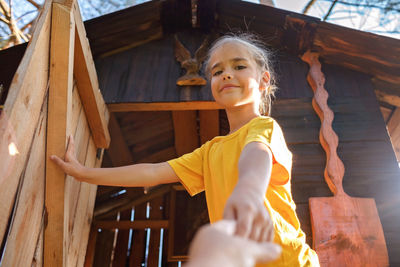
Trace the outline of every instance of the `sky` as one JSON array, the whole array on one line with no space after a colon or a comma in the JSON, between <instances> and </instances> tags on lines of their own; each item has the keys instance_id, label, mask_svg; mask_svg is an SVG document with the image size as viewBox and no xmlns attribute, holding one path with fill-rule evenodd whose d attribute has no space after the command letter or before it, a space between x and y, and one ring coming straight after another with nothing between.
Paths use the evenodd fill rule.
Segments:
<instances>
[{"instance_id":1,"label":"sky","mask_svg":"<svg viewBox=\"0 0 400 267\"><path fill-rule=\"evenodd\" d=\"M335 12L330 15L329 22L341 25L347 27L365 31L373 32L377 34L388 36L394 38L400 39L400 33L387 33L387 30L400 32L400 14L387 14L384 18L387 24L386 25L386 29L379 25L379 13L377 9L372 9L368 10L369 14L369 19L359 10L354 8L350 18L349 14L343 11L344 7L338 3L335 7ZM272 0L277 8L283 9L299 13L302 13L303 8L310 0ZM331 1L325 0L318 0L314 5L307 15L321 18L329 8ZM259 3L259 0L244 0L250 2ZM382 23L382 16L381 18L380 17Z\"/></svg>"}]
</instances>

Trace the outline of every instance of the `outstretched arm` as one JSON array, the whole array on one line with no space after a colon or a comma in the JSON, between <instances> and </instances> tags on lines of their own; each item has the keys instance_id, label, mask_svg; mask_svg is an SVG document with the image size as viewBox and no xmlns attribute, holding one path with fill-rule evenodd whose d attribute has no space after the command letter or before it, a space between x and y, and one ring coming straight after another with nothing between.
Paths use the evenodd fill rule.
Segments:
<instances>
[{"instance_id":1,"label":"outstretched arm","mask_svg":"<svg viewBox=\"0 0 400 267\"><path fill-rule=\"evenodd\" d=\"M153 164L137 164L113 168L88 168L79 163L75 155L74 141L72 137L70 137L66 154L64 160L54 155L50 158L66 173L74 177L78 180L89 183L103 185L133 187L154 186L154 185L177 182L179 181L178 177L168 163L165 162Z\"/></svg>"},{"instance_id":2,"label":"outstretched arm","mask_svg":"<svg viewBox=\"0 0 400 267\"><path fill-rule=\"evenodd\" d=\"M268 147L264 144L259 142L251 142L245 146L241 153L238 164L239 176L237 184L226 204L224 212L224 219L231 219L237 222L236 234L243 237L258 241L272 241L274 236L273 224L268 212L264 204L264 200L266 192L270 179L272 167L272 153Z\"/></svg>"}]
</instances>

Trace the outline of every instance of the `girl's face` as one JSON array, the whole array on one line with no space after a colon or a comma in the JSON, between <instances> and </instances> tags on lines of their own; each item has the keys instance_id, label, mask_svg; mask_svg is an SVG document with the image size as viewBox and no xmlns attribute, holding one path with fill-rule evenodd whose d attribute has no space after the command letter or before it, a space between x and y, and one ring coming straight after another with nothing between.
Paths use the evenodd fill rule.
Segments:
<instances>
[{"instance_id":1,"label":"girl's face","mask_svg":"<svg viewBox=\"0 0 400 267\"><path fill-rule=\"evenodd\" d=\"M211 56L210 60L211 72L211 87L213 96L216 102L227 108L231 108L246 105L253 105L255 109L258 109L261 91L265 89L269 79L269 72L262 73L253 58L244 45L236 42L228 42L216 49Z\"/></svg>"}]
</instances>

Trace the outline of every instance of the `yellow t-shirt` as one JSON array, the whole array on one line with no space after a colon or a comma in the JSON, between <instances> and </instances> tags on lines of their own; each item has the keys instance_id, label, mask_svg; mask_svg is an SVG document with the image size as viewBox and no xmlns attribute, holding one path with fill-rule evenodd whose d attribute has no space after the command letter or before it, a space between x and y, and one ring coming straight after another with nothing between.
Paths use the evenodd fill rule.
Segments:
<instances>
[{"instance_id":1,"label":"yellow t-shirt","mask_svg":"<svg viewBox=\"0 0 400 267\"><path fill-rule=\"evenodd\" d=\"M305 242L305 235L300 228L300 224L295 211L295 204L291 196L290 175L292 160L292 155L286 145L281 129L275 120L269 117L256 117L229 136L217 136L192 152L184 155L179 158L168 161L190 195L194 195L205 190L206 199L211 223L215 222L223 218L224 207L238 180L238 160L245 145L251 142L260 142L266 144L272 152L273 158L273 164L270 182L264 200L265 205L272 219L275 230L275 237L274 241L282 246L282 253L279 259L267 265L256 265L260 266L319 266L317 255Z\"/></svg>"}]
</instances>

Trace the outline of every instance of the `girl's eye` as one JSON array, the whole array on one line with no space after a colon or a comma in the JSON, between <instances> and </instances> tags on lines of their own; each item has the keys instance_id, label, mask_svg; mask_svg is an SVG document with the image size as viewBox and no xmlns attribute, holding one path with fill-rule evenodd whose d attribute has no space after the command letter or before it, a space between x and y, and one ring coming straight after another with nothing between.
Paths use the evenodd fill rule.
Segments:
<instances>
[{"instance_id":1,"label":"girl's eye","mask_svg":"<svg viewBox=\"0 0 400 267\"><path fill-rule=\"evenodd\" d=\"M217 71L215 72L214 72L213 76L217 76L221 74L223 72L221 71Z\"/></svg>"},{"instance_id":2,"label":"girl's eye","mask_svg":"<svg viewBox=\"0 0 400 267\"><path fill-rule=\"evenodd\" d=\"M243 65L239 65L234 68L237 70L241 70L246 68L247 67Z\"/></svg>"}]
</instances>

